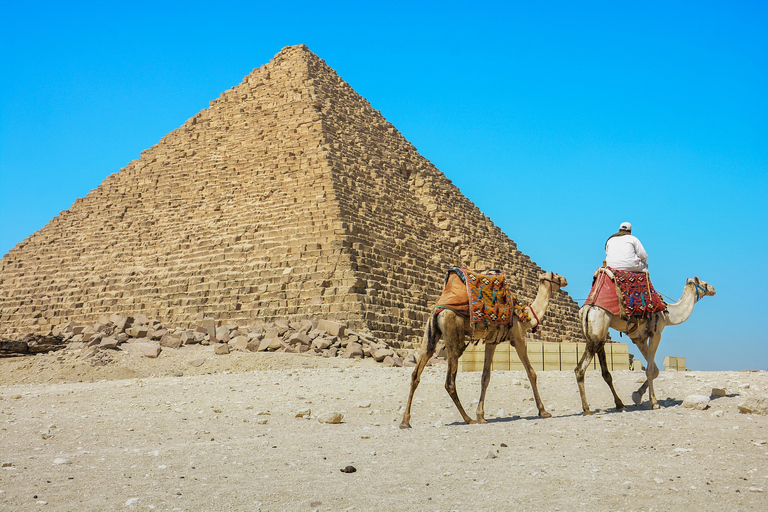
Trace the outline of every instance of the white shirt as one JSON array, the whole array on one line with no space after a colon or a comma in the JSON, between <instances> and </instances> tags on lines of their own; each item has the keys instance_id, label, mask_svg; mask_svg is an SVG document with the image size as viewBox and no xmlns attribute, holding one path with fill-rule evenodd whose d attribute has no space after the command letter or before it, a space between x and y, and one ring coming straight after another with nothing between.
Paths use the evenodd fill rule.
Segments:
<instances>
[{"instance_id":1,"label":"white shirt","mask_svg":"<svg viewBox=\"0 0 768 512\"><path fill-rule=\"evenodd\" d=\"M647 269L646 263L648 256L639 240L633 236L629 234L610 238L606 244L606 265L614 269L639 272Z\"/></svg>"}]
</instances>

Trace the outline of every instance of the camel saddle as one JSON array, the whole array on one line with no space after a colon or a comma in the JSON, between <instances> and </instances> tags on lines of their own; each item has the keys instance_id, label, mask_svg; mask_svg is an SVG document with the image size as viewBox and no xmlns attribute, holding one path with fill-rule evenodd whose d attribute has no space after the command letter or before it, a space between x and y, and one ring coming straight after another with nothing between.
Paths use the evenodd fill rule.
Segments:
<instances>
[{"instance_id":1,"label":"camel saddle","mask_svg":"<svg viewBox=\"0 0 768 512\"><path fill-rule=\"evenodd\" d=\"M459 267L451 267L446 274L444 289L434 309L435 315L444 309L449 309L459 314L470 317L473 323L488 326L506 325L511 322L513 311L522 312L522 308L516 306L517 301L507 288L504 274L497 271L490 271L482 273Z\"/></svg>"},{"instance_id":2,"label":"camel saddle","mask_svg":"<svg viewBox=\"0 0 768 512\"><path fill-rule=\"evenodd\" d=\"M625 320L649 318L653 313L667 311L667 305L654 288L647 273L619 270L604 266L597 269L593 276L592 288L584 305L596 305Z\"/></svg>"}]
</instances>

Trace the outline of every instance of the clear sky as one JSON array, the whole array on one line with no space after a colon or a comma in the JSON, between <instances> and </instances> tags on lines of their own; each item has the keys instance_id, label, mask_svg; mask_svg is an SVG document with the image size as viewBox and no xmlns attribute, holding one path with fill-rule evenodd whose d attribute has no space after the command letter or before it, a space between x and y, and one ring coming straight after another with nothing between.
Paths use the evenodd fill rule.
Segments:
<instances>
[{"instance_id":1,"label":"clear sky","mask_svg":"<svg viewBox=\"0 0 768 512\"><path fill-rule=\"evenodd\" d=\"M381 113L540 266L568 277L570 295L581 304L588 293L592 274L604 258L604 241L626 220L647 249L653 285L673 303L681 295L686 278L697 276L716 287L718 294L699 303L687 323L665 330L656 363L666 355L687 357L688 368L703 370L768 369L768 347L765 274L768 251L768 3L760 1L518 1L479 3L441 2L257 2L145 2L14 2L2 0L0 31L0 256L127 164L288 45L306 44Z\"/></svg>"}]
</instances>

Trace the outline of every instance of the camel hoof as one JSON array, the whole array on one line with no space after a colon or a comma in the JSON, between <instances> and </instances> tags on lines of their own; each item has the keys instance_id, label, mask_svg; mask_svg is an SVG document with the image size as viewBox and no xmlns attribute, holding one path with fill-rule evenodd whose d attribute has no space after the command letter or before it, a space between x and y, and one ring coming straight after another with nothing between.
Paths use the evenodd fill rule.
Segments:
<instances>
[{"instance_id":1,"label":"camel hoof","mask_svg":"<svg viewBox=\"0 0 768 512\"><path fill-rule=\"evenodd\" d=\"M552 417L551 413L550 413L546 411L540 411L539 416L539 417L544 418L550 418Z\"/></svg>"},{"instance_id":2,"label":"camel hoof","mask_svg":"<svg viewBox=\"0 0 768 512\"><path fill-rule=\"evenodd\" d=\"M652 403L651 408L654 410L660 409L660 407L658 403Z\"/></svg>"},{"instance_id":3,"label":"camel hoof","mask_svg":"<svg viewBox=\"0 0 768 512\"><path fill-rule=\"evenodd\" d=\"M622 403L617 403L616 405L616 409L619 411L624 411L626 408L624 404Z\"/></svg>"},{"instance_id":4,"label":"camel hoof","mask_svg":"<svg viewBox=\"0 0 768 512\"><path fill-rule=\"evenodd\" d=\"M407 429L412 428L410 424L405 422L404 422L399 425L400 430L401 429Z\"/></svg>"},{"instance_id":5,"label":"camel hoof","mask_svg":"<svg viewBox=\"0 0 768 512\"><path fill-rule=\"evenodd\" d=\"M589 416L594 415L594 414L595 413L588 409L585 409L583 413L585 416Z\"/></svg>"},{"instance_id":6,"label":"camel hoof","mask_svg":"<svg viewBox=\"0 0 768 512\"><path fill-rule=\"evenodd\" d=\"M636 391L632 393L632 399L634 404L639 406L642 402L642 395Z\"/></svg>"},{"instance_id":7,"label":"camel hoof","mask_svg":"<svg viewBox=\"0 0 768 512\"><path fill-rule=\"evenodd\" d=\"M483 417L477 417L477 420L476 418L475 423L480 424L486 424L489 422Z\"/></svg>"}]
</instances>

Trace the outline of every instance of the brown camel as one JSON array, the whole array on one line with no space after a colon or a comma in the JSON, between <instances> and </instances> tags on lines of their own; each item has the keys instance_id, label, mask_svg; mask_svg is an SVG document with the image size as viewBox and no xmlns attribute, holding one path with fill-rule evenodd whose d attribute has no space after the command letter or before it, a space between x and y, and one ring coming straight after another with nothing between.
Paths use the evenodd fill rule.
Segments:
<instances>
[{"instance_id":1,"label":"brown camel","mask_svg":"<svg viewBox=\"0 0 768 512\"><path fill-rule=\"evenodd\" d=\"M659 370L655 363L655 355L660 343L662 331L667 325L677 325L686 321L692 313L695 304L704 296L712 296L716 294L714 287L696 277L687 280L683 293L678 302L667 305L667 311L654 313L648 318L632 324L598 306L584 305L580 310L580 319L586 340L586 350L575 369L584 415L592 415L586 399L584 382L585 372L592 358L597 354L603 377L612 392L617 410L623 410L625 406L618 396L614 388L611 375L608 369L604 345L610 328L627 334L639 349L647 363L645 381L638 390L632 394L633 403L640 405L646 388L649 392L649 399L652 410L659 408L653 387L653 380L658 376Z\"/></svg>"},{"instance_id":2,"label":"brown camel","mask_svg":"<svg viewBox=\"0 0 768 512\"><path fill-rule=\"evenodd\" d=\"M410 392L400 428L410 428L411 407L414 394L419 383L421 374L428 361L434 354L438 340L442 337L446 348L448 364L445 387L466 423L486 423L484 416L484 403L486 391L490 380L491 368L494 353L498 344L510 340L526 370L533 392L540 418L548 418L552 416L545 409L538 392L536 374L529 360L526 349L525 333L539 325L547 310L552 293L568 284L564 277L548 272L540 275L538 293L533 303L525 308L529 314L529 319L521 322L516 315L512 315L512 321L507 325L486 328L483 324L472 325L469 317L458 314L451 310L445 309L436 314L432 314L427 322L418 361L412 374ZM481 393L477 411L476 420L472 420L466 413L460 402L455 385L459 359L467 346L467 337L482 331L485 342L484 366L481 381Z\"/></svg>"}]
</instances>

